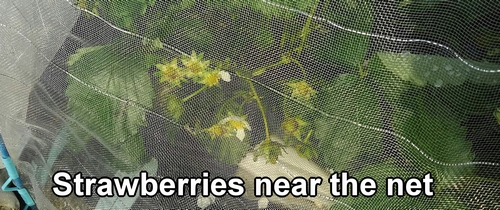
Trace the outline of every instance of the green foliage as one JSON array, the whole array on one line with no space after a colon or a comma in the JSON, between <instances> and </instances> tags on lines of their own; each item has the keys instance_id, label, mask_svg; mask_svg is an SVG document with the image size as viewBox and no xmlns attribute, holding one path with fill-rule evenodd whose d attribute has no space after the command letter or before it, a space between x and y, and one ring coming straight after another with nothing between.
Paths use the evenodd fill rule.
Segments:
<instances>
[{"instance_id":1,"label":"green foliage","mask_svg":"<svg viewBox=\"0 0 500 210\"><path fill-rule=\"evenodd\" d=\"M444 85L458 85L463 83L466 80L464 71L458 68L458 63L454 62L449 58L427 55L419 55L411 54L406 52L401 54L391 53L384 53L380 52L376 53L386 68L405 81L409 81L418 86L424 86L428 84L433 85L436 87L440 87Z\"/></svg>"},{"instance_id":2,"label":"green foliage","mask_svg":"<svg viewBox=\"0 0 500 210\"><path fill-rule=\"evenodd\" d=\"M211 0L207 0L207 4L215 8L224 10L228 10L232 12L245 7L249 7L254 11L262 14L266 17L272 17L290 19L298 15L295 12L286 10L276 5L284 6L285 7L302 11L309 11L311 7L315 6L318 2L316 0L300 1L277 0L271 1L253 1L239 0L227 1Z\"/></svg>"},{"instance_id":3,"label":"green foliage","mask_svg":"<svg viewBox=\"0 0 500 210\"><path fill-rule=\"evenodd\" d=\"M213 139L205 138L203 143L207 148L209 152L213 157L222 162L235 165L238 164L248 151L250 147L248 141L241 141L233 136L234 137L220 138Z\"/></svg>"},{"instance_id":4,"label":"green foliage","mask_svg":"<svg viewBox=\"0 0 500 210\"><path fill-rule=\"evenodd\" d=\"M166 98L167 103L165 106L168 111L167 114L168 115L172 116L174 119L179 120L184 110L183 109L183 101L175 96L176 95L167 95Z\"/></svg>"},{"instance_id":5,"label":"green foliage","mask_svg":"<svg viewBox=\"0 0 500 210\"><path fill-rule=\"evenodd\" d=\"M483 84L477 84L469 82L465 82L464 84L457 86L441 88L433 88L428 92L432 93L424 96L424 97L430 100L437 100L445 102L455 112L454 114L458 116L475 115L490 115L491 111L495 109L500 101L500 91L492 91L492 89L500 89L500 86L495 86Z\"/></svg>"},{"instance_id":6,"label":"green foliage","mask_svg":"<svg viewBox=\"0 0 500 210\"><path fill-rule=\"evenodd\" d=\"M284 150L284 145L277 141L274 141L270 139L265 139L259 146L257 150L254 154L254 161L257 161L258 158L262 156L266 159L266 163L276 164L276 162L281 155Z\"/></svg>"},{"instance_id":7,"label":"green foliage","mask_svg":"<svg viewBox=\"0 0 500 210\"><path fill-rule=\"evenodd\" d=\"M435 87L442 87L452 85L459 85L464 83L467 79L475 83L492 84L500 84L500 75L491 73L482 72L471 68L458 59L432 55L425 55L411 54L407 52L399 54L400 53L393 53L381 52L376 53L385 67L403 80L408 81L418 86L422 86L431 85ZM487 63L482 63L471 61L466 61L481 68L490 69L500 69L499 65Z\"/></svg>"},{"instance_id":8,"label":"green foliage","mask_svg":"<svg viewBox=\"0 0 500 210\"><path fill-rule=\"evenodd\" d=\"M164 47L162 43L158 37L153 40L148 39L144 39L142 40L142 44L147 47L150 51L155 51L161 49L165 48Z\"/></svg>"},{"instance_id":9,"label":"green foliage","mask_svg":"<svg viewBox=\"0 0 500 210\"><path fill-rule=\"evenodd\" d=\"M401 78L394 74L385 67L381 61L378 56L374 56L369 60L368 71L370 72L368 75L369 78L374 80L377 85L382 91L384 100L390 104L392 108L398 106L401 104L401 97L407 92L412 89L417 88L417 86L408 81L401 80Z\"/></svg>"},{"instance_id":10,"label":"green foliage","mask_svg":"<svg viewBox=\"0 0 500 210\"><path fill-rule=\"evenodd\" d=\"M338 171L348 169L353 162L361 153L371 151L381 147L381 141L383 133L367 129L351 123L321 115L315 120L316 128L314 135L320 141L318 147L320 165ZM350 120L365 125L381 128L382 124L380 109L377 94L368 84L357 75L343 74L334 79L331 84L319 92L317 104L321 110L330 115Z\"/></svg>"},{"instance_id":11,"label":"green foliage","mask_svg":"<svg viewBox=\"0 0 500 210\"><path fill-rule=\"evenodd\" d=\"M463 163L473 161L474 156L471 150L472 144L466 140L466 128L460 124L465 119L458 117L444 104L436 100L432 101L425 101L421 94L414 96L407 96L403 99L405 104L400 108L395 108L393 115L393 128L396 133L405 137L432 159L446 164ZM421 169L425 166L432 165L431 171L439 174L446 179L446 177L461 176L471 173L473 169L473 165L454 166L447 166L434 163L426 157L421 154L417 149L403 142L403 152L407 153L406 157L411 157L412 161Z\"/></svg>"},{"instance_id":12,"label":"green foliage","mask_svg":"<svg viewBox=\"0 0 500 210\"><path fill-rule=\"evenodd\" d=\"M317 159L318 157L318 153L316 149L310 140L311 135L313 130L310 130L307 135L303 140L301 139L297 139L298 141L299 142L295 143L295 149L297 153L299 156L308 160Z\"/></svg>"},{"instance_id":13,"label":"green foliage","mask_svg":"<svg viewBox=\"0 0 500 210\"><path fill-rule=\"evenodd\" d=\"M452 1L454 2L434 1L398 0L401 2L397 12L411 18L412 21L401 21L402 28L413 28L414 37L426 37L427 40L432 40L450 47L457 53L463 57L484 62L486 61L495 63L499 63L500 59L500 37L497 31L492 30L489 20L498 13L498 9L500 2L496 1L489 2L488 6L472 1ZM427 21L430 19L440 20L438 21ZM453 10L448 10L452 4ZM473 29L468 27L473 25Z\"/></svg>"},{"instance_id":14,"label":"green foliage","mask_svg":"<svg viewBox=\"0 0 500 210\"><path fill-rule=\"evenodd\" d=\"M151 109L154 94L146 66L140 56L134 52L130 53L119 47L122 43L115 44L78 50L76 54L70 57L69 64L69 72L81 81L68 77L68 86L66 93L68 100L68 109L71 113L71 117L78 122L71 125L77 135L70 140L74 141L70 145L81 145L92 138L97 140L111 153L107 155L109 161L116 167L126 170L132 170L144 161L146 157L142 138L138 129L145 124L145 112L132 104L137 104L141 107ZM90 88L86 84L90 85L106 93L123 99L127 99L131 102L124 102ZM72 149L81 149L76 146Z\"/></svg>"},{"instance_id":15,"label":"green foliage","mask_svg":"<svg viewBox=\"0 0 500 210\"><path fill-rule=\"evenodd\" d=\"M419 94L424 91L430 94L420 95L426 100L434 100L446 102L450 108L454 109L456 115L465 116L469 114L480 115L489 114L496 106L496 101L500 96L495 92L496 87L492 84L479 83L476 77L471 76L482 74L470 68L460 69L453 66L465 66L462 62L457 59L448 58L437 56L425 55L385 53L380 52L375 56L370 59L368 67L370 73L369 77L375 81L384 94L384 99L393 107L405 105L401 100L406 94ZM485 78L482 82L494 81L494 73L491 77ZM437 66L443 67L434 71ZM445 68L452 69L448 72Z\"/></svg>"},{"instance_id":16,"label":"green foliage","mask_svg":"<svg viewBox=\"0 0 500 210\"><path fill-rule=\"evenodd\" d=\"M344 66L351 70L358 69L358 66L364 62L364 58L369 44L370 37L347 31L338 29L334 29L325 33L318 33L316 39L315 45L311 47L317 55L320 60ZM330 12L325 14L325 18L342 26L350 29L367 33L370 33L372 29L373 15L373 9L372 2L359 0L343 0L339 1L330 2L330 7L334 9L335 12Z\"/></svg>"},{"instance_id":17,"label":"green foliage","mask_svg":"<svg viewBox=\"0 0 500 210\"><path fill-rule=\"evenodd\" d=\"M82 48L68 58L69 71L76 79L69 77L67 90L71 137L67 146L74 151L81 151L91 139L97 140L104 148L106 161L118 169L132 170L147 161L142 137L139 132L140 127L146 125L144 109L153 109L153 98L164 111L164 116L198 140L215 159L235 166L249 152L271 164L289 161L284 147L294 149L301 158L307 159L311 165L290 165L297 168L306 168L317 163L325 169L348 170L357 178L371 177L377 180L379 192L373 197L337 198L355 209L404 208L409 207L466 209L456 196L453 185L463 184L462 179L475 183L474 165L452 165L474 161L471 143L466 140L467 129L461 124L471 115L494 115L500 124L499 91L492 91L500 82L499 74L477 71L455 57L406 53L376 52L367 55L370 37L327 24L309 16L321 17L346 28L370 34L374 23L374 3L360 0L320 1L290 1L284 0L262 1L201 1L189 0L167 1L138 0L129 2L116 1L80 0L77 5L92 11L121 28L136 32L146 37L142 40L119 42L110 45ZM383 191L385 178L395 176L405 178L419 176L430 171L436 179L435 198L418 197L388 198ZM398 8L409 14L417 4L411 0L397 1ZM483 69L500 69L499 65L465 59L468 63ZM169 44L191 55L165 54L170 49ZM154 70L159 85L153 89L148 70ZM340 67L349 74L324 73L332 64L336 71ZM495 42L499 36L486 33L483 37L485 43ZM256 80L282 92L278 95L256 84ZM487 46L490 57L498 56L498 46ZM393 143L389 135L379 129L395 131L397 140ZM386 144L395 144L400 147L383 148ZM391 153L388 158L377 155ZM252 78L245 80L234 75ZM425 4L438 7L439 3ZM121 101L113 96L130 101ZM447 164L437 164L433 160Z\"/></svg>"},{"instance_id":18,"label":"green foliage","mask_svg":"<svg viewBox=\"0 0 500 210\"><path fill-rule=\"evenodd\" d=\"M193 45L198 49L204 49L212 44L214 37L212 30L207 29L207 24L203 18L203 16L198 15L198 10L190 8L196 3L189 0L187 1L178 2L170 1L164 1L156 3L160 6L154 8L160 8L162 9L157 9L149 16L153 17L147 20L145 35L147 37L154 37L164 42L169 43L170 40L174 40L177 42L188 42ZM191 10L191 14L186 17L186 15L181 13L186 12ZM182 36L178 35L182 34Z\"/></svg>"},{"instance_id":19,"label":"green foliage","mask_svg":"<svg viewBox=\"0 0 500 210\"><path fill-rule=\"evenodd\" d=\"M94 0L93 0L79 0L77 5L82 8L86 9L91 10L95 13L99 14L103 16L114 24L121 28L124 28L130 30L136 30L135 26L133 25L134 21L138 19L138 17L145 15L147 8L155 5L156 0L143 0L121 1Z\"/></svg>"},{"instance_id":20,"label":"green foliage","mask_svg":"<svg viewBox=\"0 0 500 210\"><path fill-rule=\"evenodd\" d=\"M274 43L274 37L273 32L265 28L263 28L259 30L258 35L255 40L256 44L258 48L263 49L267 48L273 45Z\"/></svg>"},{"instance_id":21,"label":"green foliage","mask_svg":"<svg viewBox=\"0 0 500 210\"><path fill-rule=\"evenodd\" d=\"M159 55L155 54L148 54L148 53L144 55L144 63L146 66L146 68L150 68L150 67L155 65L161 62L161 57Z\"/></svg>"},{"instance_id":22,"label":"green foliage","mask_svg":"<svg viewBox=\"0 0 500 210\"><path fill-rule=\"evenodd\" d=\"M86 54L94 51L102 49L105 46L97 46L93 47L81 48L76 51L76 53L69 56L67 64L68 66L72 66L76 61L80 60L81 57Z\"/></svg>"}]
</instances>

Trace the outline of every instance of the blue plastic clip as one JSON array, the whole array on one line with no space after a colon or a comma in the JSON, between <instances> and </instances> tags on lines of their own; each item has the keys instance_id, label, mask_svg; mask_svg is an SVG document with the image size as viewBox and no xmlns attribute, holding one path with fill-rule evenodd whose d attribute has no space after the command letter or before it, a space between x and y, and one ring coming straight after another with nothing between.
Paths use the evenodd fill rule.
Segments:
<instances>
[{"instance_id":1,"label":"blue plastic clip","mask_svg":"<svg viewBox=\"0 0 500 210\"><path fill-rule=\"evenodd\" d=\"M22 198L26 205L23 210L27 210L30 206L33 210L37 209L34 201L27 190L23 185L13 161L11 159L1 134L0 135L0 150L2 157L2 161L6 168L9 177L6 181L2 186L2 191L17 191ZM12 182L16 187L8 187Z\"/></svg>"}]
</instances>

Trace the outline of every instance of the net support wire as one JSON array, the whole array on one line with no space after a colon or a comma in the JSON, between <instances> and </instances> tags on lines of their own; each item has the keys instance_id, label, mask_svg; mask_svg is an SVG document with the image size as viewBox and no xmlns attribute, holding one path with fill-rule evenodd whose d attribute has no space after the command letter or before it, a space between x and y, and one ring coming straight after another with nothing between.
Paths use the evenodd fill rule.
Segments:
<instances>
[{"instance_id":1,"label":"net support wire","mask_svg":"<svg viewBox=\"0 0 500 210\"><path fill-rule=\"evenodd\" d=\"M16 168L14 163L9 154L1 133L0 134L0 150L2 158L2 161L7 171L9 177L1 187L3 191L16 191L20 195L23 200L25 204L24 210L30 209L33 210L38 210L33 199L27 190L24 186ZM15 187L8 187L12 182Z\"/></svg>"}]
</instances>

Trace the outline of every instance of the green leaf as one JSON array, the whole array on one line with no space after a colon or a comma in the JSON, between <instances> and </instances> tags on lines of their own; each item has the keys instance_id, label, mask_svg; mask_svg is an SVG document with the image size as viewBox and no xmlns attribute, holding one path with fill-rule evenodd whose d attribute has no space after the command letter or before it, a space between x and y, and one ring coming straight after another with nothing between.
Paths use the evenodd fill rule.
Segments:
<instances>
[{"instance_id":1,"label":"green leaf","mask_svg":"<svg viewBox=\"0 0 500 210\"><path fill-rule=\"evenodd\" d=\"M84 55L91 52L101 49L104 46L94 46L96 47L92 47L82 48L78 49L75 54L70 55L68 59L67 65L70 66L71 66L77 61Z\"/></svg>"},{"instance_id":2,"label":"green leaf","mask_svg":"<svg viewBox=\"0 0 500 210\"><path fill-rule=\"evenodd\" d=\"M168 115L172 116L174 119L179 120L183 112L183 104L184 104L182 100L174 95L168 95L166 100L167 102L166 108L167 114Z\"/></svg>"},{"instance_id":3,"label":"green leaf","mask_svg":"<svg viewBox=\"0 0 500 210\"><path fill-rule=\"evenodd\" d=\"M146 68L150 68L150 67L155 65L159 63L161 63L161 56L154 54L145 54L144 57L145 61L144 59L144 63L146 66Z\"/></svg>"},{"instance_id":4,"label":"green leaf","mask_svg":"<svg viewBox=\"0 0 500 210\"><path fill-rule=\"evenodd\" d=\"M321 60L339 65L342 65L352 70L358 70L358 66L363 63L364 59L370 40L369 36L362 35L341 29L336 29L336 28L324 34L318 32L314 38L318 40L312 44L311 49L318 49L314 51ZM373 7L371 2L356 0L342 0L331 2L330 7L336 11L336 12L325 13L325 18L347 28L367 33L370 33L372 29L373 15Z\"/></svg>"},{"instance_id":5,"label":"green leaf","mask_svg":"<svg viewBox=\"0 0 500 210\"><path fill-rule=\"evenodd\" d=\"M457 58L453 58L431 55L426 55L412 54L407 52L403 53L397 53L379 52L377 54L384 66L393 73L405 81L408 81L418 86L423 86L430 85L436 87L441 87L451 85L459 85L468 80L474 83L492 84L490 85L500 84L500 73L492 73L482 72L472 68ZM480 68L487 69L500 69L500 65L497 65L489 63L482 63L466 60L469 63Z\"/></svg>"},{"instance_id":6,"label":"green leaf","mask_svg":"<svg viewBox=\"0 0 500 210\"><path fill-rule=\"evenodd\" d=\"M280 141L276 141L269 139L267 139L262 142L259 145L257 150L254 154L254 156L253 160L257 162L258 158L262 158L266 160L266 163L276 164L279 157L283 155L282 151L284 150L284 146Z\"/></svg>"},{"instance_id":7,"label":"green leaf","mask_svg":"<svg viewBox=\"0 0 500 210\"><path fill-rule=\"evenodd\" d=\"M215 8L221 9L233 12L245 7L250 7L253 11L258 12L262 14L267 17L273 17L289 19L298 15L298 13L282 8L284 5L284 7L306 12L310 11L310 8L317 4L317 1L294 1L284 0L262 1L254 1L240 0L226 1L212 0L208 0L207 3L211 6Z\"/></svg>"},{"instance_id":8,"label":"green leaf","mask_svg":"<svg viewBox=\"0 0 500 210\"><path fill-rule=\"evenodd\" d=\"M147 6L149 5L144 4L142 6L141 4L141 9L140 14L143 15L146 13L147 9Z\"/></svg>"},{"instance_id":9,"label":"green leaf","mask_svg":"<svg viewBox=\"0 0 500 210\"><path fill-rule=\"evenodd\" d=\"M258 48L261 49L265 49L273 45L274 43L274 37L272 31L271 31L266 28L261 28L258 33L258 35L255 39L255 42Z\"/></svg>"},{"instance_id":10,"label":"green leaf","mask_svg":"<svg viewBox=\"0 0 500 210\"><path fill-rule=\"evenodd\" d=\"M160 39L158 37L154 39L148 39L146 38L142 39L142 44L147 47L145 48L148 50L155 51L164 48L162 43Z\"/></svg>"},{"instance_id":11,"label":"green leaf","mask_svg":"<svg viewBox=\"0 0 500 210\"><path fill-rule=\"evenodd\" d=\"M295 147L296 151L299 156L308 160L319 157L318 156L318 152L317 154L315 147L314 149L310 143L304 143L300 142L295 145Z\"/></svg>"},{"instance_id":12,"label":"green leaf","mask_svg":"<svg viewBox=\"0 0 500 210\"><path fill-rule=\"evenodd\" d=\"M126 28L124 29L136 31L136 29L133 24L140 16L145 15L148 6L153 6L155 1L143 1L139 0L131 1L108 1L100 0L95 2L103 13L104 18L110 21L115 25L121 28Z\"/></svg>"},{"instance_id":13,"label":"green leaf","mask_svg":"<svg viewBox=\"0 0 500 210\"><path fill-rule=\"evenodd\" d=\"M179 2L179 4L172 4L163 12L158 14L159 18L152 19L148 21L147 28L145 32L145 37L157 37L158 39L167 43L174 40L176 43L187 42L200 51L207 51L202 48L212 45L211 44L214 38L211 30L207 28L207 24L203 18L195 14L187 16L182 15L187 11L182 9L187 2Z\"/></svg>"},{"instance_id":14,"label":"green leaf","mask_svg":"<svg viewBox=\"0 0 500 210\"><path fill-rule=\"evenodd\" d=\"M153 43L152 43L155 48L159 49L163 49L163 45L161 41L160 42L159 38L157 38L153 40Z\"/></svg>"},{"instance_id":15,"label":"green leaf","mask_svg":"<svg viewBox=\"0 0 500 210\"><path fill-rule=\"evenodd\" d=\"M454 114L463 116L471 114L476 115L486 115L491 113L491 110L497 106L497 102L500 97L496 92L491 90L496 88L495 86L484 84L479 84L466 81L463 84L436 88L432 86L421 87L411 81L406 81L386 68L378 56L374 56L370 60L368 68L370 73L369 78L376 82L378 88L382 90L384 100L390 104L392 108L403 105L401 100L405 95L410 94L414 95L422 92L426 92L422 99L424 101L433 101L437 100L447 103L450 109L453 109L456 113Z\"/></svg>"},{"instance_id":16,"label":"green leaf","mask_svg":"<svg viewBox=\"0 0 500 210\"><path fill-rule=\"evenodd\" d=\"M179 5L181 10L186 10L192 7L196 4L196 0L182 0L182 1Z\"/></svg>"},{"instance_id":17,"label":"green leaf","mask_svg":"<svg viewBox=\"0 0 500 210\"><path fill-rule=\"evenodd\" d=\"M496 86L472 83L467 81L463 84L458 86L453 86L441 88L434 88L429 91L430 95L426 95L426 98L430 100L440 100L446 102L451 109L458 115L466 116L467 115L490 115L492 111L498 106L498 101L500 101L500 95L498 91L491 91L494 90L499 90L500 86Z\"/></svg>"},{"instance_id":18,"label":"green leaf","mask_svg":"<svg viewBox=\"0 0 500 210\"><path fill-rule=\"evenodd\" d=\"M338 171L348 169L358 156L364 152L371 152L380 149L383 133L367 129L351 123L320 114L315 120L316 129L314 134L316 138L320 140L318 147L319 159L320 165ZM317 105L321 110L330 115L343 118L367 126L372 126L378 128L382 128L382 123L380 110L377 93L366 82L355 75L347 74L343 74L334 79L331 84L326 87L318 93L318 98Z\"/></svg>"},{"instance_id":19,"label":"green leaf","mask_svg":"<svg viewBox=\"0 0 500 210\"><path fill-rule=\"evenodd\" d=\"M211 155L218 160L225 163L234 165L238 164L248 151L249 147L250 147L249 143L245 141L241 141L235 137L221 137L212 139L207 135L204 137L202 137L202 142L206 147Z\"/></svg>"},{"instance_id":20,"label":"green leaf","mask_svg":"<svg viewBox=\"0 0 500 210\"><path fill-rule=\"evenodd\" d=\"M392 107L399 106L401 102L401 96L411 90L418 87L410 82L403 80L396 75L391 72L392 71L387 70L378 56L375 56L370 59L368 67L369 72L368 77L376 82L377 86L382 90L384 100L389 103Z\"/></svg>"},{"instance_id":21,"label":"green leaf","mask_svg":"<svg viewBox=\"0 0 500 210\"><path fill-rule=\"evenodd\" d=\"M68 86L66 93L68 100L68 109L75 122L71 125L78 136L72 137L74 146L82 145L91 138L98 140L110 154L107 155L108 159L114 166L124 170L130 170L136 168L145 158L145 151L142 138L138 129L145 124L145 112L140 107L151 109L154 94L145 63L140 55L124 50L128 47L121 43L116 44L105 46L80 56L69 68L70 73L81 81L68 77ZM130 102L121 101L113 97L129 100ZM98 91L87 86L94 86ZM81 50L82 53L89 50Z\"/></svg>"},{"instance_id":22,"label":"green leaf","mask_svg":"<svg viewBox=\"0 0 500 210\"><path fill-rule=\"evenodd\" d=\"M453 164L469 162L473 161L474 156L471 150L472 143L466 140L467 129L460 122L464 120L464 116L458 116L443 103L439 101L428 101L423 97L424 93L417 95L408 95L403 99L404 106L395 108L393 115L393 128L396 133L406 138L422 151L420 151L400 138L402 152L406 153L405 157L411 157L412 163L422 170L435 172L441 174L443 178L457 176L467 175L473 171L473 165L464 165L448 166L435 163L420 153L423 152L434 160L446 164Z\"/></svg>"}]
</instances>

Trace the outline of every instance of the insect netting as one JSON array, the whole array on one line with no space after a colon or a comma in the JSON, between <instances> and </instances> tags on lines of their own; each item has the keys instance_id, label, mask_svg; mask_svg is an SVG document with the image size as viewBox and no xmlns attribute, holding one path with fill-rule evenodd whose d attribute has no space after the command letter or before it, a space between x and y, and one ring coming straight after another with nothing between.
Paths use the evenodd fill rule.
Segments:
<instances>
[{"instance_id":1,"label":"insect netting","mask_svg":"<svg viewBox=\"0 0 500 210\"><path fill-rule=\"evenodd\" d=\"M493 209L500 208L500 37L499 1L452 1L270 0L197 1L193 0L158 1L57 0L13 1L2 0L0 4L0 132L26 187L40 209L167 209L171 208L258 209ZM58 196L54 191L56 172L65 172L71 176L121 178L139 177L141 170L158 183L166 177L174 181L173 194L160 190L146 197L140 194L99 196L96 182L86 196L78 196L76 187L65 197ZM358 180L344 187L335 194L329 178L342 172ZM236 177L243 181L239 192L228 183L218 181L220 195L214 193L214 184L202 184L217 177L226 181ZM311 187L298 188L300 181L312 178L322 178L322 183L316 186L316 196L312 196ZM267 177L272 181L282 178L289 180L289 193L285 181L269 187L256 184L259 177ZM175 183L182 178L205 178L198 185L187 184L181 189ZM370 187L362 186L364 178L376 181L368 183L377 193L369 194ZM256 196L268 189L272 190L272 196ZM426 173L433 178L432 184L424 180Z\"/></svg>"}]
</instances>

